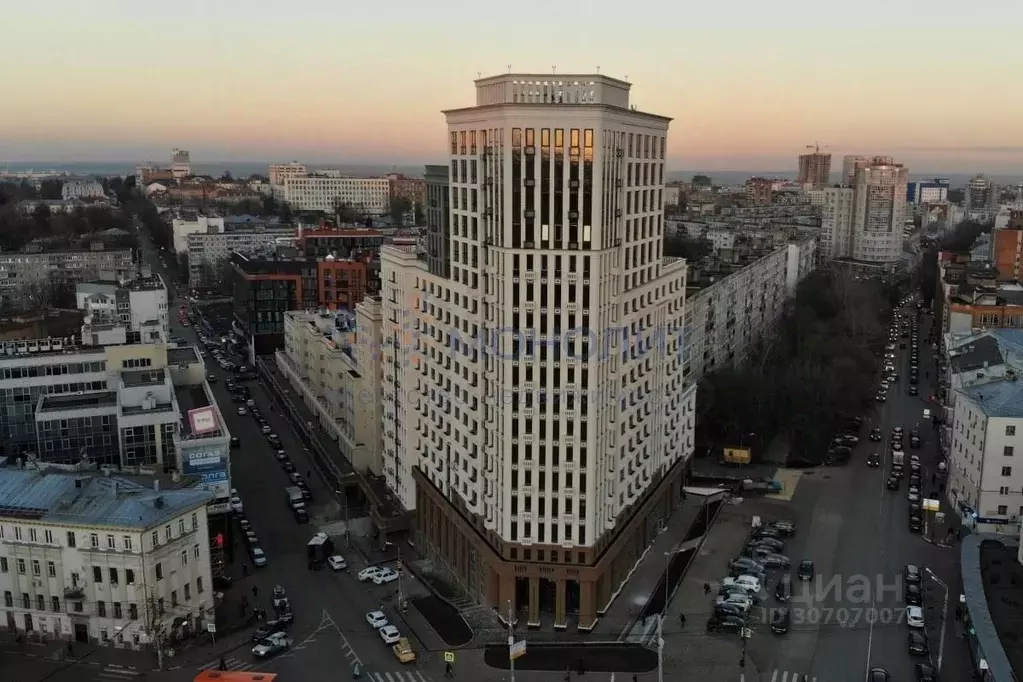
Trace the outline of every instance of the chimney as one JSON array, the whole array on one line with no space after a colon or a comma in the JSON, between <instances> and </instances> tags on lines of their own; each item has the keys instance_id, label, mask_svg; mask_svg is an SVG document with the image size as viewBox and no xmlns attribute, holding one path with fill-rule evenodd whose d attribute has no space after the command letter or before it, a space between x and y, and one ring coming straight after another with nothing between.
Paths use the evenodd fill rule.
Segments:
<instances>
[{"instance_id":1,"label":"chimney","mask_svg":"<svg viewBox=\"0 0 1023 682\"><path fill-rule=\"evenodd\" d=\"M159 492L160 488L160 483L158 479L154 479L153 484L153 489L154 491Z\"/></svg>"},{"instance_id":2,"label":"chimney","mask_svg":"<svg viewBox=\"0 0 1023 682\"><path fill-rule=\"evenodd\" d=\"M164 506L164 500L162 494L154 499L154 507L161 510Z\"/></svg>"},{"instance_id":3,"label":"chimney","mask_svg":"<svg viewBox=\"0 0 1023 682\"><path fill-rule=\"evenodd\" d=\"M83 483L82 479L75 479L75 488L80 489L83 487Z\"/></svg>"}]
</instances>

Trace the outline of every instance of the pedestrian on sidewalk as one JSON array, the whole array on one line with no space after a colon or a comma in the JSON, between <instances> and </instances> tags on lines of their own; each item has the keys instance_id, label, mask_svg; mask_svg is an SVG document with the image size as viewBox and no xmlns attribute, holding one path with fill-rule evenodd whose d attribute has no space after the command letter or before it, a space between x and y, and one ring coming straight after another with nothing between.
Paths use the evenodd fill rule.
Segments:
<instances>
[{"instance_id":1,"label":"pedestrian on sidewalk","mask_svg":"<svg viewBox=\"0 0 1023 682\"><path fill-rule=\"evenodd\" d=\"M258 587L254 584L251 589L252 593L252 594L254 598L258 596Z\"/></svg>"},{"instance_id":2,"label":"pedestrian on sidewalk","mask_svg":"<svg viewBox=\"0 0 1023 682\"><path fill-rule=\"evenodd\" d=\"M570 669L566 669L565 675L564 678L564 682L569 682L571 678L571 676Z\"/></svg>"},{"instance_id":3,"label":"pedestrian on sidewalk","mask_svg":"<svg viewBox=\"0 0 1023 682\"><path fill-rule=\"evenodd\" d=\"M241 569L242 567L242 572L244 577L248 576L248 565L243 563Z\"/></svg>"},{"instance_id":4,"label":"pedestrian on sidewalk","mask_svg":"<svg viewBox=\"0 0 1023 682\"><path fill-rule=\"evenodd\" d=\"M72 658L73 654L73 645L72 641L68 641L67 648L67 656Z\"/></svg>"},{"instance_id":5,"label":"pedestrian on sidewalk","mask_svg":"<svg viewBox=\"0 0 1023 682\"><path fill-rule=\"evenodd\" d=\"M580 658L578 661L578 674L579 676L583 676L585 674L584 663L583 659Z\"/></svg>"},{"instance_id":6,"label":"pedestrian on sidewalk","mask_svg":"<svg viewBox=\"0 0 1023 682\"><path fill-rule=\"evenodd\" d=\"M224 656L220 654L219 661L219 670L221 671L225 671L227 670L226 666L226 662Z\"/></svg>"},{"instance_id":7,"label":"pedestrian on sidewalk","mask_svg":"<svg viewBox=\"0 0 1023 682\"><path fill-rule=\"evenodd\" d=\"M680 613L680 627L684 628L686 621L686 617L684 613Z\"/></svg>"},{"instance_id":8,"label":"pedestrian on sidewalk","mask_svg":"<svg viewBox=\"0 0 1023 682\"><path fill-rule=\"evenodd\" d=\"M705 581L703 585L704 594L707 595L711 592L711 587L710 583Z\"/></svg>"}]
</instances>

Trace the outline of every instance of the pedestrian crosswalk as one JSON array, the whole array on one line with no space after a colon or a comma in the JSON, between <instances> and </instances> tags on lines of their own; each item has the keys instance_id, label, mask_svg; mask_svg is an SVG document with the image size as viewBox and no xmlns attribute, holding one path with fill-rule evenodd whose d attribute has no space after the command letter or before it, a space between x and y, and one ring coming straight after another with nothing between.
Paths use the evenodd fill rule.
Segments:
<instances>
[{"instance_id":1,"label":"pedestrian crosswalk","mask_svg":"<svg viewBox=\"0 0 1023 682\"><path fill-rule=\"evenodd\" d=\"M233 671L240 672L250 670L256 667L254 663L231 657L224 657L224 669L228 671ZM199 667L199 671L206 670L219 670L221 666L220 659L206 663Z\"/></svg>"},{"instance_id":2,"label":"pedestrian crosswalk","mask_svg":"<svg viewBox=\"0 0 1023 682\"><path fill-rule=\"evenodd\" d=\"M125 682L136 678L142 674L139 671L115 665L109 665L100 670L96 677L105 680L111 680L119 682Z\"/></svg>"},{"instance_id":3,"label":"pedestrian crosswalk","mask_svg":"<svg viewBox=\"0 0 1023 682\"><path fill-rule=\"evenodd\" d=\"M404 670L406 671L378 673L370 671L367 675L372 682L429 682L429 678L417 670Z\"/></svg>"},{"instance_id":4,"label":"pedestrian crosswalk","mask_svg":"<svg viewBox=\"0 0 1023 682\"><path fill-rule=\"evenodd\" d=\"M818 678L805 673L786 671L776 669L772 671L770 682L818 682Z\"/></svg>"}]
</instances>

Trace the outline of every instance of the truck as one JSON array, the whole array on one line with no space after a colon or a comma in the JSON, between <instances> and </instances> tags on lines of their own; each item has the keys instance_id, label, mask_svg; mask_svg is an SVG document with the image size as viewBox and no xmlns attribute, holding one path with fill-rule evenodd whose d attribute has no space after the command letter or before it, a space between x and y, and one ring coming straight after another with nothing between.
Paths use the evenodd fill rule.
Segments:
<instances>
[{"instance_id":1,"label":"truck","mask_svg":"<svg viewBox=\"0 0 1023 682\"><path fill-rule=\"evenodd\" d=\"M289 486L285 488L286 498L289 507L294 510L305 506L302 491L298 486Z\"/></svg>"},{"instance_id":2,"label":"truck","mask_svg":"<svg viewBox=\"0 0 1023 682\"><path fill-rule=\"evenodd\" d=\"M320 566L324 564L330 556L334 555L334 547L332 542L327 534L322 532L318 532L311 538L307 544L307 557L311 566Z\"/></svg>"},{"instance_id":3,"label":"truck","mask_svg":"<svg viewBox=\"0 0 1023 682\"><path fill-rule=\"evenodd\" d=\"M899 450L900 451L892 451L892 466L895 467L897 466L900 467L904 466L904 462L905 456L903 451Z\"/></svg>"}]
</instances>

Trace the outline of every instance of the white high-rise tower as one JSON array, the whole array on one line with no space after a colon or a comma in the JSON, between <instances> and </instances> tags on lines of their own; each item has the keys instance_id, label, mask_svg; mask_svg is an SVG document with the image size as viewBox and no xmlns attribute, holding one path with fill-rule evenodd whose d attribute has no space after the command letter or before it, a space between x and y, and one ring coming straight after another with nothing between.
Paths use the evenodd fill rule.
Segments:
<instances>
[{"instance_id":1,"label":"white high-rise tower","mask_svg":"<svg viewBox=\"0 0 1023 682\"><path fill-rule=\"evenodd\" d=\"M638 111L629 102L630 83L598 75L507 75L476 80L476 106L448 111L450 276L428 270L426 257L413 246L382 249L384 468L389 485L416 514L419 547L450 568L473 597L504 612L509 603L537 623L549 612L557 625L566 626L568 613L577 612L577 627L589 630L680 499L684 466L693 449L695 385L687 381L684 345L686 262L663 257L663 194L668 118Z\"/></svg>"}]
</instances>

